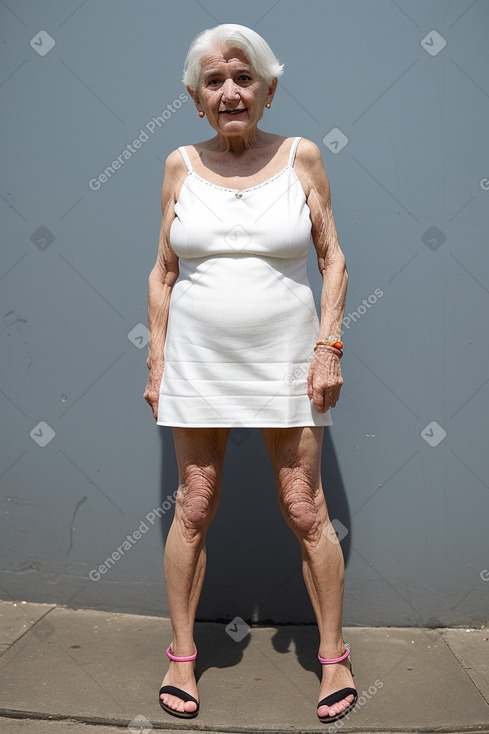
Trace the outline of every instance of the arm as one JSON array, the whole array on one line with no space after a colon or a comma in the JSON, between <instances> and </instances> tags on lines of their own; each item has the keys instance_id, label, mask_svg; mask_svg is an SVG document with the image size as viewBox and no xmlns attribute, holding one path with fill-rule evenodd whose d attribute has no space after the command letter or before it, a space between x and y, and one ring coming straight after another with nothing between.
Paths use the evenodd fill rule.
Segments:
<instances>
[{"instance_id":1,"label":"arm","mask_svg":"<svg viewBox=\"0 0 489 734\"><path fill-rule=\"evenodd\" d=\"M339 245L331 204L330 189L319 149L312 141L302 140L300 146L301 152L298 175L304 187L311 214L312 228L312 237L318 260L318 266L323 278L321 297L321 310L318 340L341 340L342 322L344 313L348 278L344 255ZM323 412L336 405L343 382L340 366L339 357L327 347L318 347L311 362L308 377L308 395L319 412Z\"/></svg>"},{"instance_id":2,"label":"arm","mask_svg":"<svg viewBox=\"0 0 489 734\"><path fill-rule=\"evenodd\" d=\"M181 157L177 150L167 157L163 179L161 198L162 212L157 259L148 279L148 322L149 338L147 364L149 371L144 397L152 409L155 421L157 417L159 390L164 368L164 349L167 327L171 293L174 284L178 276L178 258L172 250L169 237L171 224L175 217L174 206L177 199L178 183L183 177L180 163Z\"/></svg>"}]
</instances>

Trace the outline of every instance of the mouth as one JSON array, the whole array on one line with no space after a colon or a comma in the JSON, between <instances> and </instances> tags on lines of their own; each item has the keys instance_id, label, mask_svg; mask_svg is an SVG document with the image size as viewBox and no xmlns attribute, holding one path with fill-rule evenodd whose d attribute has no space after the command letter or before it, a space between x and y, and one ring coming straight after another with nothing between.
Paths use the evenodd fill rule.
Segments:
<instances>
[{"instance_id":1,"label":"mouth","mask_svg":"<svg viewBox=\"0 0 489 734\"><path fill-rule=\"evenodd\" d=\"M224 110L220 111L220 114L227 114L232 116L235 115L239 115L247 111L247 109L245 108L239 108L241 109L231 110Z\"/></svg>"}]
</instances>

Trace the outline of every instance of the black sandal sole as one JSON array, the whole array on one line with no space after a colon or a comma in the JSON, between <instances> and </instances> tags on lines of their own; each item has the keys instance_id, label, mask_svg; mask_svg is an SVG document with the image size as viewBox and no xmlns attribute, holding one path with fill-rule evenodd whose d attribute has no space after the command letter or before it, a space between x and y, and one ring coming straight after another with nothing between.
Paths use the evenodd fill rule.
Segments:
<instances>
[{"instance_id":1,"label":"black sandal sole","mask_svg":"<svg viewBox=\"0 0 489 734\"><path fill-rule=\"evenodd\" d=\"M319 722L327 724L332 723L348 715L352 710L356 704L358 699L358 694L356 689L352 688L344 688L332 694L331 694L320 701L317 707L318 708L324 705L331 706L347 697L349 695L354 695L354 699L347 709L336 715L332 716L322 717L318 716Z\"/></svg>"},{"instance_id":2,"label":"black sandal sole","mask_svg":"<svg viewBox=\"0 0 489 734\"><path fill-rule=\"evenodd\" d=\"M167 713L177 718L186 719L194 718L198 715L200 708L199 702L192 696L183 690L171 685L160 687L158 697L161 708ZM197 704L197 709L193 712L179 712L167 706L161 699L161 693L167 693L175 696L186 702L190 701Z\"/></svg>"}]
</instances>

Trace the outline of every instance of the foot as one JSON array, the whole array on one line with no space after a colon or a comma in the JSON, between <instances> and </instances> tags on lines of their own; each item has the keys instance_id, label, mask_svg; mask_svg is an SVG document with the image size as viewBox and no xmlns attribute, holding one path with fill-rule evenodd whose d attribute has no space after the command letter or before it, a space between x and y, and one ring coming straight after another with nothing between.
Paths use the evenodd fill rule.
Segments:
<instances>
[{"instance_id":1,"label":"foot","mask_svg":"<svg viewBox=\"0 0 489 734\"><path fill-rule=\"evenodd\" d=\"M169 668L162 682L162 686L171 685L181 689L193 696L197 700L199 700L196 682L194 673L195 661L187 662L174 662L170 661ZM164 692L160 697L163 702L170 708L176 711L181 712L193 713L197 708L197 704L191 701L185 702L181 699L173 695Z\"/></svg>"},{"instance_id":2,"label":"foot","mask_svg":"<svg viewBox=\"0 0 489 734\"><path fill-rule=\"evenodd\" d=\"M322 665L322 679L319 696L319 700L343 688L351 687L355 688L348 659L339 663L326 665ZM331 706L324 705L318 708L317 712L319 717L333 717L343 712L354 700L354 695L349 695L345 698Z\"/></svg>"}]
</instances>

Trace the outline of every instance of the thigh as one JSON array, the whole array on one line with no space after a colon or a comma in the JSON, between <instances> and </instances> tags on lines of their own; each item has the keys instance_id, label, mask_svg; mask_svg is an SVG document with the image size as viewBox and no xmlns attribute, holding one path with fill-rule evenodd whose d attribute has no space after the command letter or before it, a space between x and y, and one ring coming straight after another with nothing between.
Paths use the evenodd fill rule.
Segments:
<instances>
[{"instance_id":1,"label":"thigh","mask_svg":"<svg viewBox=\"0 0 489 734\"><path fill-rule=\"evenodd\" d=\"M213 482L218 489L221 479L224 459L230 428L173 428L173 433L180 485L186 485L191 481L202 479L208 484Z\"/></svg>"},{"instance_id":2,"label":"thigh","mask_svg":"<svg viewBox=\"0 0 489 734\"><path fill-rule=\"evenodd\" d=\"M179 484L176 499L174 523L181 524L186 539L203 538L217 511L219 501L223 464L229 429L193 428L174 428L173 430L179 477Z\"/></svg>"},{"instance_id":3,"label":"thigh","mask_svg":"<svg viewBox=\"0 0 489 734\"><path fill-rule=\"evenodd\" d=\"M284 486L290 482L291 476L307 477L309 484L317 491L321 484L321 458L324 427L299 427L297 428L272 428L262 429L264 438L269 454L279 493L283 491Z\"/></svg>"},{"instance_id":4,"label":"thigh","mask_svg":"<svg viewBox=\"0 0 489 734\"><path fill-rule=\"evenodd\" d=\"M278 498L281 510L287 523L300 539L306 537L317 542L322 528L327 521L327 510L321 482L321 455L323 432L323 427L304 427L287 429L265 429L263 433L268 448L277 486Z\"/></svg>"}]
</instances>

